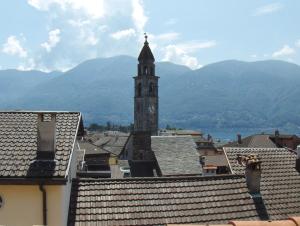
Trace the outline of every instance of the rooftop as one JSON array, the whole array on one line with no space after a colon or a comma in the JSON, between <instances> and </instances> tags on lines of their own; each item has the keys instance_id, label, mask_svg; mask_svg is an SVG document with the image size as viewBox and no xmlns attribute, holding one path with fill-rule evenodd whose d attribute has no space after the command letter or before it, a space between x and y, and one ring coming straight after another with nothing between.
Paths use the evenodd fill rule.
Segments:
<instances>
[{"instance_id":1,"label":"rooftop","mask_svg":"<svg viewBox=\"0 0 300 226\"><path fill-rule=\"evenodd\" d=\"M81 125L81 114L76 112L51 112L56 114L56 149L54 161L46 163L47 162L36 161L37 157L37 138L38 134L37 130L38 114L43 112L32 112L18 111L16 112L0 112L0 181L4 179L30 178L61 177L65 176L69 161L71 152L72 152L78 129Z\"/></svg>"},{"instance_id":2,"label":"rooftop","mask_svg":"<svg viewBox=\"0 0 300 226\"><path fill-rule=\"evenodd\" d=\"M253 148L275 148L277 147L275 143L270 139L270 135L264 134L257 134L242 138L242 143L239 143L236 141L229 143L224 145L224 147L243 147L248 148L246 147Z\"/></svg>"},{"instance_id":3,"label":"rooftop","mask_svg":"<svg viewBox=\"0 0 300 226\"><path fill-rule=\"evenodd\" d=\"M162 176L181 175L200 175L202 171L201 166L199 162L199 155L196 146L192 137L190 136L151 136L151 146L154 153L160 169Z\"/></svg>"},{"instance_id":4,"label":"rooftop","mask_svg":"<svg viewBox=\"0 0 300 226\"><path fill-rule=\"evenodd\" d=\"M230 176L204 177L171 177L111 179L77 180L73 181L73 183L69 213L69 226L105 225L165 225L171 223L226 223L230 220L235 219L259 219L258 211L261 205L251 198L248 192L244 178L240 176L228 175Z\"/></svg>"},{"instance_id":5,"label":"rooftop","mask_svg":"<svg viewBox=\"0 0 300 226\"><path fill-rule=\"evenodd\" d=\"M244 174L244 167L238 164L236 160L238 154L245 155L253 154L258 155L261 161L262 174L261 179L261 194L265 204L268 216L272 220L285 219L292 215L300 215L300 176L295 168L296 158L295 154L285 149L273 148L224 148L230 163L231 169L234 174Z\"/></svg>"}]
</instances>

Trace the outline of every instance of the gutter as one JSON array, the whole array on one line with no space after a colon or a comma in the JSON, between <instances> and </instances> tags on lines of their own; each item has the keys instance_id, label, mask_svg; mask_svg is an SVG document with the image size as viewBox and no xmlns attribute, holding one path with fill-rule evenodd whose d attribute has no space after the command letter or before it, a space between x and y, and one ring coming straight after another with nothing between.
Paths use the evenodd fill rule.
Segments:
<instances>
[{"instance_id":1,"label":"gutter","mask_svg":"<svg viewBox=\"0 0 300 226\"><path fill-rule=\"evenodd\" d=\"M47 200L46 191L44 187L44 184L40 184L39 187L40 191L42 192L43 212L43 225L46 226L47 226Z\"/></svg>"}]
</instances>

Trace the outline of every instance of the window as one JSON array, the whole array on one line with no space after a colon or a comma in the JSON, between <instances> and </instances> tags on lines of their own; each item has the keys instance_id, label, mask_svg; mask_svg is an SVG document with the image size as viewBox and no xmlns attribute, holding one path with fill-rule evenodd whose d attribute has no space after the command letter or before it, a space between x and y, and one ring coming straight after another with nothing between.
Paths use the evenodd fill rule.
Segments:
<instances>
[{"instance_id":1,"label":"window","mask_svg":"<svg viewBox=\"0 0 300 226\"><path fill-rule=\"evenodd\" d=\"M0 208L3 207L4 201L1 195L0 197Z\"/></svg>"},{"instance_id":2,"label":"window","mask_svg":"<svg viewBox=\"0 0 300 226\"><path fill-rule=\"evenodd\" d=\"M137 87L137 96L140 97L142 92L142 87L140 82Z\"/></svg>"},{"instance_id":3,"label":"window","mask_svg":"<svg viewBox=\"0 0 300 226\"><path fill-rule=\"evenodd\" d=\"M144 66L144 74L148 74L148 70L147 66Z\"/></svg>"},{"instance_id":4,"label":"window","mask_svg":"<svg viewBox=\"0 0 300 226\"><path fill-rule=\"evenodd\" d=\"M154 69L155 68L151 67L151 75L154 75Z\"/></svg>"},{"instance_id":5,"label":"window","mask_svg":"<svg viewBox=\"0 0 300 226\"><path fill-rule=\"evenodd\" d=\"M151 82L149 86L149 96L154 96L154 84Z\"/></svg>"}]
</instances>

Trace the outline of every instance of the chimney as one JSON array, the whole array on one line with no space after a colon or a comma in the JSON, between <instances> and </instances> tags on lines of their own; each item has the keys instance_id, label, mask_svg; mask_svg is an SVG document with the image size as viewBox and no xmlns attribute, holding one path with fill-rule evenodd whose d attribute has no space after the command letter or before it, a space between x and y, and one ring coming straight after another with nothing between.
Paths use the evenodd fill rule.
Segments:
<instances>
[{"instance_id":1,"label":"chimney","mask_svg":"<svg viewBox=\"0 0 300 226\"><path fill-rule=\"evenodd\" d=\"M241 134L237 134L237 140L238 144L242 144L242 139Z\"/></svg>"},{"instance_id":2,"label":"chimney","mask_svg":"<svg viewBox=\"0 0 300 226\"><path fill-rule=\"evenodd\" d=\"M260 193L261 170L261 162L258 157L257 155L245 155L247 156L238 155L237 159L239 164L240 164L246 167L245 172L246 181L248 189L250 194L255 194Z\"/></svg>"},{"instance_id":3,"label":"chimney","mask_svg":"<svg viewBox=\"0 0 300 226\"><path fill-rule=\"evenodd\" d=\"M37 159L40 160L54 160L56 147L55 148L56 126L56 114L54 113L39 113L38 116L37 129L38 133L37 140L37 149L38 147L37 154Z\"/></svg>"},{"instance_id":4,"label":"chimney","mask_svg":"<svg viewBox=\"0 0 300 226\"><path fill-rule=\"evenodd\" d=\"M300 174L300 144L299 146L298 144L297 148L296 152L297 151L296 165L296 169Z\"/></svg>"},{"instance_id":5,"label":"chimney","mask_svg":"<svg viewBox=\"0 0 300 226\"><path fill-rule=\"evenodd\" d=\"M275 135L277 138L280 134L278 129L276 130L275 131Z\"/></svg>"}]
</instances>

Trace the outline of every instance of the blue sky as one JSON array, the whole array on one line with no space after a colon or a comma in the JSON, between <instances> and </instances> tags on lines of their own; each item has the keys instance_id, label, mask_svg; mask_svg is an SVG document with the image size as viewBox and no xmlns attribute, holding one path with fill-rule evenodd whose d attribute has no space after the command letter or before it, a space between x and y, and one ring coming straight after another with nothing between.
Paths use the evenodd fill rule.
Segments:
<instances>
[{"instance_id":1,"label":"blue sky","mask_svg":"<svg viewBox=\"0 0 300 226\"><path fill-rule=\"evenodd\" d=\"M0 21L1 30L0 37L0 69L15 68L22 70L29 70L34 69L46 71L57 70L67 70L88 59L99 57L108 57L123 54L137 57L143 41L143 32L148 32L149 40L157 61L169 61L195 68L214 62L230 59L249 61L275 59L289 61L300 65L300 1L296 0L275 1L259 0L225 0L131 0L2 0L1 4Z\"/></svg>"}]
</instances>

